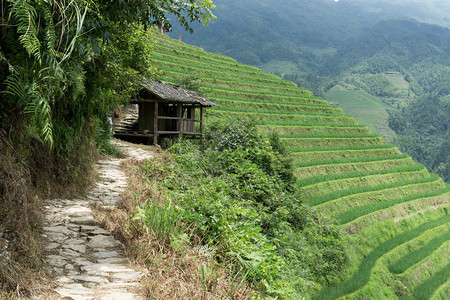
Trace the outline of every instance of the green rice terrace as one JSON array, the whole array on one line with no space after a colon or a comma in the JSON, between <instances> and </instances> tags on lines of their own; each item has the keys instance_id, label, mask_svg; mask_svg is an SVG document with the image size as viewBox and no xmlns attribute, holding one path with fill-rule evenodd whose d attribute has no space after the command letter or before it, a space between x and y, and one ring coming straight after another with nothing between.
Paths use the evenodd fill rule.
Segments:
<instances>
[{"instance_id":1,"label":"green rice terrace","mask_svg":"<svg viewBox=\"0 0 450 300\"><path fill-rule=\"evenodd\" d=\"M317 299L437 299L450 299L450 216L448 212L450 201L450 188L439 177L429 173L423 166L415 162L407 155L400 152L395 146L387 144L377 135L371 133L368 127L357 123L353 117L347 115L338 107L330 105L324 100L313 96L312 93L274 75L263 73L260 69L240 64L231 58L206 52L201 49L157 34L154 58L162 72L160 80L176 84L176 78L196 74L201 80L201 90L218 106L207 111L205 120L252 120L262 132L269 133L275 130L292 151L297 181L304 199L310 206L337 220L350 258L349 266L345 270L345 279L341 284L324 288L311 297Z\"/></svg>"}]
</instances>

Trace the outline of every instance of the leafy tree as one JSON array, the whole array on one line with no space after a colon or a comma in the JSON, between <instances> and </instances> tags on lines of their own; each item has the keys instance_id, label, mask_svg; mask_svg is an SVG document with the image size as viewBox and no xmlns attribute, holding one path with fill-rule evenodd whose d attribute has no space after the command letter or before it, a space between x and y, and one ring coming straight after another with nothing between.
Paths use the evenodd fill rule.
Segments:
<instances>
[{"instance_id":1,"label":"leafy tree","mask_svg":"<svg viewBox=\"0 0 450 300\"><path fill-rule=\"evenodd\" d=\"M70 150L66 145L76 145L76 137L81 136L81 132L91 117L96 116L103 120L109 111L122 101L132 95L143 78L150 79L155 70L149 61L151 50L148 45L151 39L148 28L153 22L168 23L168 14L175 16L178 22L188 30L192 30L189 22L208 22L213 16L210 9L214 7L211 0L189 0L183 1L161 0L155 1L145 0L101 1L83 0L68 1L8 0L2 2L0 33L2 37L0 41L0 103L1 113L0 126L6 128L11 114L18 112L25 115L31 136L59 150L63 148Z\"/></svg>"},{"instance_id":2,"label":"leafy tree","mask_svg":"<svg viewBox=\"0 0 450 300\"><path fill-rule=\"evenodd\" d=\"M450 178L450 142L450 103L441 100L436 96L426 95L419 98L410 103L410 105L401 111L391 113L389 119L389 125L398 135L396 142L400 149L410 154L413 158L426 166L430 171L438 173L445 181L449 182Z\"/></svg>"}]
</instances>

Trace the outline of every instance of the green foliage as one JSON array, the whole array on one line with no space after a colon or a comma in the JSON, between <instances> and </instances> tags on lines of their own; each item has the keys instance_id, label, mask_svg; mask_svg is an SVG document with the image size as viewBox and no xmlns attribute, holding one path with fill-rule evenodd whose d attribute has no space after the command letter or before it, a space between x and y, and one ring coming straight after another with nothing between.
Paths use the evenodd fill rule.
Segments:
<instances>
[{"instance_id":1,"label":"green foliage","mask_svg":"<svg viewBox=\"0 0 450 300\"><path fill-rule=\"evenodd\" d=\"M193 91L200 92L201 83L202 79L201 78L198 74L194 73L191 73L185 76L176 76L174 79L175 83L179 86Z\"/></svg>"},{"instance_id":2,"label":"green foliage","mask_svg":"<svg viewBox=\"0 0 450 300\"><path fill-rule=\"evenodd\" d=\"M439 287L447 282L450 272L450 263L449 263L432 277L426 281L421 284L414 292L414 299L429 299L431 296Z\"/></svg>"},{"instance_id":3,"label":"green foliage","mask_svg":"<svg viewBox=\"0 0 450 300\"><path fill-rule=\"evenodd\" d=\"M395 155L381 156L370 157L356 158L342 159L326 160L310 162L298 162L293 165L298 168L303 167L319 165L332 165L344 163L352 163L373 162L389 160L404 159L409 157L409 155L407 154L393 154Z\"/></svg>"},{"instance_id":4,"label":"green foliage","mask_svg":"<svg viewBox=\"0 0 450 300\"><path fill-rule=\"evenodd\" d=\"M350 209L336 216L336 218L340 224L344 224L352 221L362 216L372 213L372 212L384 210L390 207L392 207L398 204L410 202L419 199L426 198L435 196L444 195L449 191L448 187L447 189L443 189L416 194L400 198L392 199L380 202L375 202L365 205L360 206L356 209Z\"/></svg>"},{"instance_id":5,"label":"green foliage","mask_svg":"<svg viewBox=\"0 0 450 300\"><path fill-rule=\"evenodd\" d=\"M420 248L408 253L399 260L393 264L389 266L389 271L393 273L399 274L404 272L411 266L417 263L432 253L444 243L450 240L450 231L443 234L437 237L436 237Z\"/></svg>"},{"instance_id":6,"label":"green foliage","mask_svg":"<svg viewBox=\"0 0 450 300\"><path fill-rule=\"evenodd\" d=\"M202 237L203 243L216 246L221 258L235 261L238 266L245 269L247 281L254 283L256 288L267 294L285 299L299 298L316 288L313 282L322 284L334 281L346 260L335 225L305 206L298 197L288 151L275 133L268 139L258 133L255 126L249 123L227 125L212 124L205 137L205 148L202 153L194 146L186 142L172 146L171 150L175 153L174 169L165 174L160 184L166 188L165 195L173 199L177 199L175 204L178 208L183 222L190 225L195 235ZM153 165L146 167L148 177L155 173L150 170L159 169L153 162L147 162ZM162 178L159 174L153 178Z\"/></svg>"},{"instance_id":7,"label":"green foliage","mask_svg":"<svg viewBox=\"0 0 450 300\"><path fill-rule=\"evenodd\" d=\"M439 176L434 176L428 177L424 178L420 178L413 180L409 179L396 182L388 183L372 186L361 186L353 189L347 190L341 190L337 191L315 198L310 199L309 204L312 205L318 205L327 202L335 200L340 199L347 196L378 191L380 191L379 194L382 194L385 190L412 184L417 184L422 183L433 182L439 179ZM347 211L350 213L355 213L352 211ZM360 207L357 208L360 209Z\"/></svg>"},{"instance_id":8,"label":"green foliage","mask_svg":"<svg viewBox=\"0 0 450 300\"><path fill-rule=\"evenodd\" d=\"M450 215L446 215L435 220L423 224L403 233L399 234L374 248L362 262L352 278L343 284L326 289L312 299L335 299L346 294L353 292L362 287L369 281L371 271L378 259L387 252L419 235L428 230L448 222L450 221Z\"/></svg>"},{"instance_id":9,"label":"green foliage","mask_svg":"<svg viewBox=\"0 0 450 300\"><path fill-rule=\"evenodd\" d=\"M178 213L169 201L165 201L160 204L157 199L150 199L138 206L132 220L140 220L153 234L158 240L167 243L169 243L172 238L180 236L183 230L180 221L180 216Z\"/></svg>"},{"instance_id":10,"label":"green foliage","mask_svg":"<svg viewBox=\"0 0 450 300\"><path fill-rule=\"evenodd\" d=\"M299 186L304 187L308 187L308 186L336 180L355 178L355 179L361 177L379 175L393 173L410 172L414 172L419 171L424 169L424 166L420 164L416 164L412 165L403 166L398 168L392 168L380 170L372 171L368 171L354 172L342 174L330 174L323 176L315 176L304 179L299 179L297 182Z\"/></svg>"},{"instance_id":11,"label":"green foliage","mask_svg":"<svg viewBox=\"0 0 450 300\"><path fill-rule=\"evenodd\" d=\"M381 74L366 74L349 74L344 76L343 81L356 87L367 92L372 95L382 97L391 97L398 96L398 92L395 87L387 77Z\"/></svg>"},{"instance_id":12,"label":"green foliage","mask_svg":"<svg viewBox=\"0 0 450 300\"><path fill-rule=\"evenodd\" d=\"M392 113L389 118L389 125L399 136L396 142L401 150L410 154L413 158L422 163L431 171L438 173L445 181L449 182L450 178L450 125L450 103L441 100L435 96L423 96L410 103L409 106L397 112Z\"/></svg>"}]
</instances>

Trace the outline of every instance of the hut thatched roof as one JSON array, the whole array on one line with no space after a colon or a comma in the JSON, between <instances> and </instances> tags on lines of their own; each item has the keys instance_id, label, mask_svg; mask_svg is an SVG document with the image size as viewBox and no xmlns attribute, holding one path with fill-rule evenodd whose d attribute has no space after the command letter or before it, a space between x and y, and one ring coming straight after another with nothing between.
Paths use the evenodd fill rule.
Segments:
<instances>
[{"instance_id":1,"label":"hut thatched roof","mask_svg":"<svg viewBox=\"0 0 450 300\"><path fill-rule=\"evenodd\" d=\"M144 83L142 84L143 90L141 93L141 98L143 98L138 101L145 101L146 98L151 99L156 99L167 102L173 102L199 104L203 106L210 107L216 106L216 104L209 100L199 95L195 92L184 88L166 83L157 81L151 81L153 82Z\"/></svg>"}]
</instances>

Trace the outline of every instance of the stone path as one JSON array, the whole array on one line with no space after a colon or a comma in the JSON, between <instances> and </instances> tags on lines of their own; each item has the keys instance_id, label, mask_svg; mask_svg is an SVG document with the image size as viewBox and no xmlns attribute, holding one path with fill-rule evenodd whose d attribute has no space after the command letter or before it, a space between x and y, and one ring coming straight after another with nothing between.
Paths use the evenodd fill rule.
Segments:
<instances>
[{"instance_id":1,"label":"stone path","mask_svg":"<svg viewBox=\"0 0 450 300\"><path fill-rule=\"evenodd\" d=\"M56 281L60 283L56 291L63 299L86 300L90 299L109 300L143 299L135 294L140 285L141 273L129 267L126 259L122 253L122 246L120 242L114 239L110 232L98 226L89 207L93 202L106 206L115 205L122 199L121 194L126 186L126 177L120 169L121 159L107 158L98 162L99 178L97 185L92 189L84 199L67 200L63 199L55 199L47 200L45 204L46 218L42 234L45 242L46 271L54 277ZM150 154L144 150L114 141L117 146L124 147L130 156L138 159L151 158Z\"/></svg>"}]
</instances>

